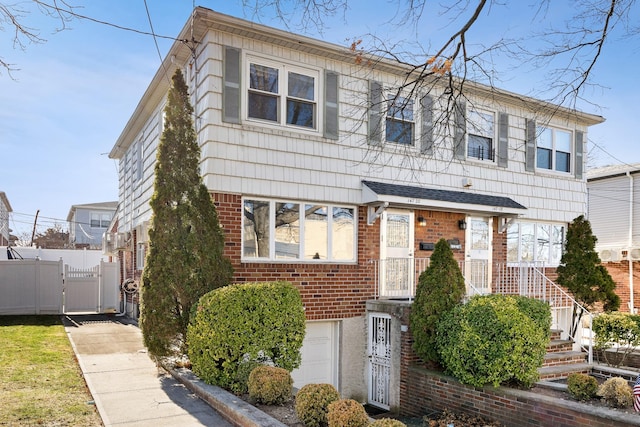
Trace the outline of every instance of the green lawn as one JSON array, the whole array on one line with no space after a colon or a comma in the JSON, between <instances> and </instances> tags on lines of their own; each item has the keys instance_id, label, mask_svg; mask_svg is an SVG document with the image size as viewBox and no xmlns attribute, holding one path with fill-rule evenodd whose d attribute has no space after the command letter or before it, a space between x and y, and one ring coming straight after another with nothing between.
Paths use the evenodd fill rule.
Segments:
<instances>
[{"instance_id":1,"label":"green lawn","mask_svg":"<svg viewBox=\"0 0 640 427\"><path fill-rule=\"evenodd\" d=\"M0 316L0 426L102 426L101 421L85 383L59 316Z\"/></svg>"}]
</instances>

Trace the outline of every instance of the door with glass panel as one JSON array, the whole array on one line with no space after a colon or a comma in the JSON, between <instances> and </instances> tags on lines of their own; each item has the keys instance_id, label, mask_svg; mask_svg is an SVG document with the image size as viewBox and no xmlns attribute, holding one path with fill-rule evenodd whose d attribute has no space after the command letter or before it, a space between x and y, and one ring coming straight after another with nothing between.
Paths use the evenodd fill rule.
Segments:
<instances>
[{"instance_id":1,"label":"door with glass panel","mask_svg":"<svg viewBox=\"0 0 640 427\"><path fill-rule=\"evenodd\" d=\"M381 244L380 249L381 255L379 272L380 296L385 297L398 297L405 298L414 296L415 277L414 260L414 215L412 211L387 209L382 215L381 226Z\"/></svg>"},{"instance_id":2,"label":"door with glass panel","mask_svg":"<svg viewBox=\"0 0 640 427\"><path fill-rule=\"evenodd\" d=\"M484 293L491 293L492 257L492 238L493 222L491 217L468 217L466 220L467 224L466 235L464 274L467 287L474 287L471 289L467 289L467 294L472 295L477 292Z\"/></svg>"}]
</instances>

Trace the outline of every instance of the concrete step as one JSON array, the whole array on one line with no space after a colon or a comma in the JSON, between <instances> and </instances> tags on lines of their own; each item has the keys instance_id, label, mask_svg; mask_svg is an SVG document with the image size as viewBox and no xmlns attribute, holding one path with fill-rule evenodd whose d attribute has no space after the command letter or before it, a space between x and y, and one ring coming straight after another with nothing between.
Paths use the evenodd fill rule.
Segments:
<instances>
[{"instance_id":1,"label":"concrete step","mask_svg":"<svg viewBox=\"0 0 640 427\"><path fill-rule=\"evenodd\" d=\"M544 358L543 366L551 366L566 365L577 364L585 362L586 354L580 351L559 351L557 352L551 352L546 354Z\"/></svg>"},{"instance_id":2,"label":"concrete step","mask_svg":"<svg viewBox=\"0 0 640 427\"><path fill-rule=\"evenodd\" d=\"M592 366L585 362L586 363L579 363L559 365L549 366L544 366L538 369L538 372L540 376L540 380L563 379L568 377L568 375L575 372L589 374L591 371Z\"/></svg>"}]
</instances>

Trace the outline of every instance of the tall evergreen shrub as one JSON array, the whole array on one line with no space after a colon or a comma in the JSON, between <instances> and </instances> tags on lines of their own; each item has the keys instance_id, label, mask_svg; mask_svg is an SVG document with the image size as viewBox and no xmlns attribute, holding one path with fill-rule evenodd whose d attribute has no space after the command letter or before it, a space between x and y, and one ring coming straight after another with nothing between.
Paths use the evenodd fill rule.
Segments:
<instances>
[{"instance_id":1,"label":"tall evergreen shrub","mask_svg":"<svg viewBox=\"0 0 640 427\"><path fill-rule=\"evenodd\" d=\"M233 273L230 261L223 257L224 239L219 223L216 209L199 173L200 153L192 118L193 110L189 100L188 89L181 72L177 70L174 74L165 109L164 128L157 151L154 190L150 203L153 212L152 223L149 233L150 245L142 280L140 325L145 345L152 356L157 358L185 352L187 327L191 310L201 296L214 289L229 284Z\"/></svg>"},{"instance_id":2,"label":"tall evergreen shrub","mask_svg":"<svg viewBox=\"0 0 640 427\"><path fill-rule=\"evenodd\" d=\"M466 289L464 279L458 264L448 243L445 239L440 239L436 244L430 260L429 267L420 275L416 291L416 296L411 310L410 323L414 340L413 349L419 357L426 361L438 362L439 358L436 348L436 326L441 316L446 312L461 302L465 294Z\"/></svg>"}]
</instances>

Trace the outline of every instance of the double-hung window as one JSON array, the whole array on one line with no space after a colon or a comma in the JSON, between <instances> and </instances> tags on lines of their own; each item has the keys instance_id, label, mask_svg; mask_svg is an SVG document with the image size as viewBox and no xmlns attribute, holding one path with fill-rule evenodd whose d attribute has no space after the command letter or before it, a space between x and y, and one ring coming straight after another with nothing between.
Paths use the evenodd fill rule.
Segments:
<instances>
[{"instance_id":1,"label":"double-hung window","mask_svg":"<svg viewBox=\"0 0 640 427\"><path fill-rule=\"evenodd\" d=\"M538 130L536 149L536 166L540 169L546 169L561 172L571 172L572 135L569 131L545 127Z\"/></svg>"},{"instance_id":2,"label":"double-hung window","mask_svg":"<svg viewBox=\"0 0 640 427\"><path fill-rule=\"evenodd\" d=\"M399 96L389 96L387 104L387 110L385 130L385 138L387 142L406 145L414 145L414 104L413 100Z\"/></svg>"},{"instance_id":3,"label":"double-hung window","mask_svg":"<svg viewBox=\"0 0 640 427\"><path fill-rule=\"evenodd\" d=\"M331 261L336 262L355 262L356 236L356 211L354 207L317 203L251 199L245 199L243 203L243 221L242 256L244 260L272 260L296 262L301 260L313 262Z\"/></svg>"},{"instance_id":4,"label":"double-hung window","mask_svg":"<svg viewBox=\"0 0 640 427\"><path fill-rule=\"evenodd\" d=\"M494 145L495 135L495 117L494 113L477 110L472 110L468 112L467 121L467 132L468 136L467 147L467 157L475 159L493 161L495 157L495 149Z\"/></svg>"},{"instance_id":5,"label":"double-hung window","mask_svg":"<svg viewBox=\"0 0 640 427\"><path fill-rule=\"evenodd\" d=\"M90 226L93 228L107 228L111 221L111 214L107 213L91 213L90 218Z\"/></svg>"},{"instance_id":6,"label":"double-hung window","mask_svg":"<svg viewBox=\"0 0 640 427\"><path fill-rule=\"evenodd\" d=\"M247 114L249 119L255 119L282 125L317 130L318 126L318 86L319 72L286 65L272 63L268 61L249 59L249 68Z\"/></svg>"}]
</instances>

